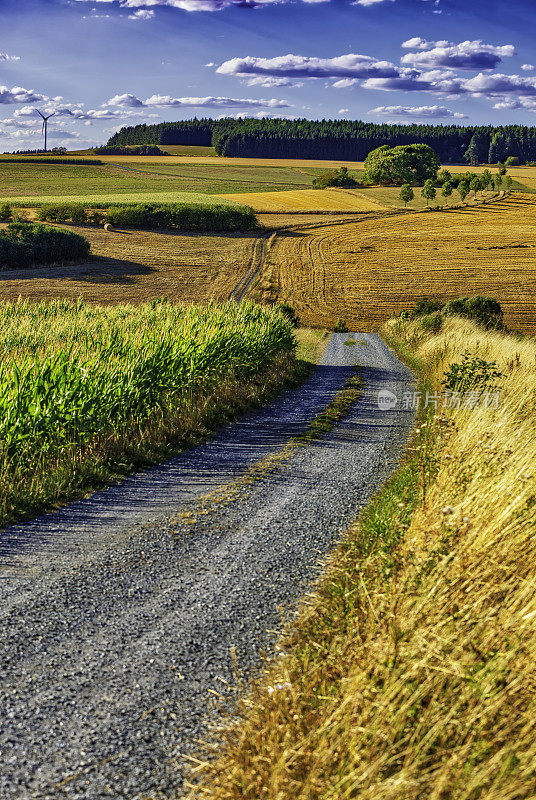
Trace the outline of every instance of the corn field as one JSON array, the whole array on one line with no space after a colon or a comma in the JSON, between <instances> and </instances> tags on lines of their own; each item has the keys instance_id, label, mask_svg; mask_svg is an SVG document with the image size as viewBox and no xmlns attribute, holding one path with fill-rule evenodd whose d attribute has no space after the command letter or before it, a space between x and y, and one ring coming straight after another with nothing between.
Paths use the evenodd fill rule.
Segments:
<instances>
[{"instance_id":1,"label":"corn field","mask_svg":"<svg viewBox=\"0 0 536 800\"><path fill-rule=\"evenodd\" d=\"M21 475L61 453L64 449L81 451L134 425L140 427L147 420L166 416L188 406L190 400L203 390L213 388L230 375L244 381L266 370L278 355L294 351L295 343L291 326L279 313L249 303L185 307L158 300L138 307L125 305L106 308L65 300L34 304L27 301L0 304L0 475L4 487L10 484L10 475Z\"/></svg>"}]
</instances>

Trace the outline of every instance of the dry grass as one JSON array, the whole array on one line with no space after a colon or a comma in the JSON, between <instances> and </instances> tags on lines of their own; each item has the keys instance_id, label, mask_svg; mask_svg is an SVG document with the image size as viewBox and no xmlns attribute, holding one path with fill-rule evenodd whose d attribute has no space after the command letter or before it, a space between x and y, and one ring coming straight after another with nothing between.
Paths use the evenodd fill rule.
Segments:
<instances>
[{"instance_id":1,"label":"dry grass","mask_svg":"<svg viewBox=\"0 0 536 800\"><path fill-rule=\"evenodd\" d=\"M528 195L517 194L503 200L441 212L422 213L382 212L351 221L321 221L316 225L305 221L277 234L258 280L249 291L249 296L266 301L290 301L305 324L331 328L341 316L353 330L374 330L393 314L411 306L419 297L430 296L445 300L465 295L487 294L497 298L504 307L507 324L514 329L530 333L536 330L536 203Z\"/></svg>"},{"instance_id":2,"label":"dry grass","mask_svg":"<svg viewBox=\"0 0 536 800\"><path fill-rule=\"evenodd\" d=\"M194 796L220 800L351 800L518 800L536 797L536 743L534 738L536 625L536 471L534 391L536 380L536 342L486 332L467 321L448 320L439 335L426 339L415 325L399 323L394 330L417 354L437 387L448 364L459 361L464 350L499 363L503 395L500 409L456 409L443 412L421 429L416 452L365 513L333 558L326 575L288 632L285 655L268 669L241 706L243 719L226 731L226 746L216 749L217 761L197 768L208 777ZM435 477L405 533L404 509L414 503L412 479L420 458L430 464Z\"/></svg>"},{"instance_id":3,"label":"dry grass","mask_svg":"<svg viewBox=\"0 0 536 800\"><path fill-rule=\"evenodd\" d=\"M282 213L293 211L320 212L347 211L366 212L382 209L382 204L373 198L367 198L351 190L337 189L313 190L304 190L269 192L262 192L219 195L224 199L249 205L256 211L262 213L267 213L271 212Z\"/></svg>"},{"instance_id":4,"label":"dry grass","mask_svg":"<svg viewBox=\"0 0 536 800\"><path fill-rule=\"evenodd\" d=\"M39 300L63 297L74 299L82 295L87 302L103 304L139 303L165 296L174 302L222 301L227 299L231 291L246 272L251 261L256 238L254 234L179 235L146 231L116 231L109 233L97 228L68 226L90 240L94 259L84 264L0 272L0 299L15 300L19 297Z\"/></svg>"}]
</instances>

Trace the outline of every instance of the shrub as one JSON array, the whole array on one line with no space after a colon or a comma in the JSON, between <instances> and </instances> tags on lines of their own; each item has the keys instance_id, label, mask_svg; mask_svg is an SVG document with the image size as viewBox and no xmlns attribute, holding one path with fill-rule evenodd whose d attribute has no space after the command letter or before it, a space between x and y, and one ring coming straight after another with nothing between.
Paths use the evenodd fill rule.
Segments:
<instances>
[{"instance_id":1,"label":"shrub","mask_svg":"<svg viewBox=\"0 0 536 800\"><path fill-rule=\"evenodd\" d=\"M498 371L496 362L488 362L481 358L472 355L467 351L462 354L462 360L458 363L452 363L444 375L443 385L447 390L463 392L471 390L484 391L496 391L499 387L494 383L498 379L504 377L502 373Z\"/></svg>"},{"instance_id":2,"label":"shrub","mask_svg":"<svg viewBox=\"0 0 536 800\"><path fill-rule=\"evenodd\" d=\"M504 330L503 311L499 303L495 299L483 296L476 296L471 298L465 297L450 301L442 309L442 314L453 316L453 315L462 316L471 319L489 329Z\"/></svg>"},{"instance_id":3,"label":"shrub","mask_svg":"<svg viewBox=\"0 0 536 800\"><path fill-rule=\"evenodd\" d=\"M412 313L413 318L429 315L440 310L443 305L441 301L430 298L421 298L417 303Z\"/></svg>"},{"instance_id":4,"label":"shrub","mask_svg":"<svg viewBox=\"0 0 536 800\"><path fill-rule=\"evenodd\" d=\"M505 165L508 166L519 166L520 164L520 160L518 157L514 156L509 156L506 160Z\"/></svg>"},{"instance_id":5,"label":"shrub","mask_svg":"<svg viewBox=\"0 0 536 800\"><path fill-rule=\"evenodd\" d=\"M12 209L9 203L0 203L0 222L7 222L11 220L12 214Z\"/></svg>"},{"instance_id":6,"label":"shrub","mask_svg":"<svg viewBox=\"0 0 536 800\"><path fill-rule=\"evenodd\" d=\"M347 167L342 167L338 170L333 170L323 173L313 180L313 188L318 189L322 189L330 187L336 187L351 188L356 187L360 184L349 173Z\"/></svg>"},{"instance_id":7,"label":"shrub","mask_svg":"<svg viewBox=\"0 0 536 800\"><path fill-rule=\"evenodd\" d=\"M45 204L38 209L38 217L40 221L47 221L59 223L71 222L74 224L84 224L87 220L87 214L83 205L79 203L61 203L57 204Z\"/></svg>"},{"instance_id":8,"label":"shrub","mask_svg":"<svg viewBox=\"0 0 536 800\"><path fill-rule=\"evenodd\" d=\"M245 206L238 206L186 204L156 204L147 203L130 206L122 206L109 208L107 214L107 221L115 227L140 228L150 229L159 228L193 231L219 231L226 232L252 230L257 227L257 220L252 209Z\"/></svg>"},{"instance_id":9,"label":"shrub","mask_svg":"<svg viewBox=\"0 0 536 800\"><path fill-rule=\"evenodd\" d=\"M437 333L441 330L443 323L443 317L441 313L437 312L437 313L427 315L422 317L420 322L422 329L428 332L433 333Z\"/></svg>"},{"instance_id":10,"label":"shrub","mask_svg":"<svg viewBox=\"0 0 536 800\"><path fill-rule=\"evenodd\" d=\"M7 269L26 268L36 264L46 264L83 259L88 257L90 250L90 244L85 238L69 231L60 230L42 225L19 222L9 224L7 231L0 231L0 270Z\"/></svg>"},{"instance_id":11,"label":"shrub","mask_svg":"<svg viewBox=\"0 0 536 800\"><path fill-rule=\"evenodd\" d=\"M345 321L341 318L339 318L334 328L334 332L338 332L343 333L349 332L349 329Z\"/></svg>"},{"instance_id":12,"label":"shrub","mask_svg":"<svg viewBox=\"0 0 536 800\"><path fill-rule=\"evenodd\" d=\"M96 225L101 226L105 223L106 219L106 212L101 211L97 210L93 210L88 214L88 218L90 222Z\"/></svg>"}]
</instances>

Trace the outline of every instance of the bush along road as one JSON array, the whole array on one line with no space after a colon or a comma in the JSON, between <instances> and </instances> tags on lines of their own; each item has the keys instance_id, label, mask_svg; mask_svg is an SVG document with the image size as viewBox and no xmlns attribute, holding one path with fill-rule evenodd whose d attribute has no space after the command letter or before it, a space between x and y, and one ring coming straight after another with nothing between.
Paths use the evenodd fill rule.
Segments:
<instances>
[{"instance_id":1,"label":"bush along road","mask_svg":"<svg viewBox=\"0 0 536 800\"><path fill-rule=\"evenodd\" d=\"M236 668L247 674L273 646L283 607L292 607L321 569L321 560L334 546L358 512L396 466L413 420L412 411L377 400L382 389L398 397L413 388L413 376L375 334L334 334L318 367L305 384L221 431L214 439L144 473L65 508L0 533L0 719L0 796L6 800L63 798L168 797L179 792L185 766L207 724L218 713L213 701L229 706L235 696ZM289 437L301 435L355 373L358 364L363 384L360 397L331 431L301 446L288 446Z\"/></svg>"}]
</instances>

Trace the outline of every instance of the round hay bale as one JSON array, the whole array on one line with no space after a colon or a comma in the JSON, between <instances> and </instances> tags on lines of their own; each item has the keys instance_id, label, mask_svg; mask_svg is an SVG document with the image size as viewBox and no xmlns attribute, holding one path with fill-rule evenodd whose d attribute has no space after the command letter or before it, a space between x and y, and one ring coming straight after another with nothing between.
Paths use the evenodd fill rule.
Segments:
<instances>
[{"instance_id":1,"label":"round hay bale","mask_svg":"<svg viewBox=\"0 0 536 800\"><path fill-rule=\"evenodd\" d=\"M104 230L108 232L114 231L113 230L113 228L111 224L110 223L106 223L104 226Z\"/></svg>"}]
</instances>

